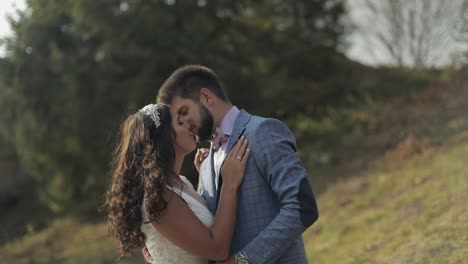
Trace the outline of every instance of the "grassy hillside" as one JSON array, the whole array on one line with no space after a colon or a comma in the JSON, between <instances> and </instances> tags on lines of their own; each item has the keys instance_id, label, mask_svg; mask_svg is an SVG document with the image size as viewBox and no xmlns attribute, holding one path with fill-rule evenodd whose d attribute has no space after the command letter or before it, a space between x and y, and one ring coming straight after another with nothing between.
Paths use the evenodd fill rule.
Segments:
<instances>
[{"instance_id":1,"label":"grassy hillside","mask_svg":"<svg viewBox=\"0 0 468 264\"><path fill-rule=\"evenodd\" d=\"M402 153L402 149L407 148L409 143L405 142L367 172L357 177L339 182L320 196L318 201L321 214L318 222L304 234L310 263L468 263L468 171L466 163L468 155L468 133L453 139L439 147L416 152L410 157L403 160L395 158L396 153ZM3 263L142 263L141 255L131 258L125 258L118 261L113 241L109 236L104 224L82 224L74 220L58 220L50 227L41 232L28 234L23 238L3 246L0 251Z\"/></svg>"},{"instance_id":2,"label":"grassy hillside","mask_svg":"<svg viewBox=\"0 0 468 264\"><path fill-rule=\"evenodd\" d=\"M318 200L321 214L318 222L304 235L309 259L312 263L468 263L468 164L468 133L454 139L438 148L426 150L421 153L413 155L405 160L395 160L391 154L375 168L360 176L340 182L326 191ZM404 144L398 148L405 148Z\"/></svg>"},{"instance_id":3,"label":"grassy hillside","mask_svg":"<svg viewBox=\"0 0 468 264\"><path fill-rule=\"evenodd\" d=\"M45 263L76 264L82 263L93 264L119 263L123 264L128 263L143 263L143 259L141 254L132 258L126 258L118 259L115 241L110 237L105 224L81 224L78 220L62 219L54 222L49 228L37 233L29 233L22 238L13 242L7 244L0 248L0 257L1 263L16 263L20 264L35 263Z\"/></svg>"},{"instance_id":4,"label":"grassy hillside","mask_svg":"<svg viewBox=\"0 0 468 264\"><path fill-rule=\"evenodd\" d=\"M454 72L449 70L436 73L412 71L401 69L377 69L363 76L358 90L365 91L354 103L329 109L319 118L300 115L289 124L297 137L302 159L308 169L314 184L315 189L319 194L335 182L336 178L344 178L359 174L377 159L381 159L389 151L405 140L409 140L419 148L443 144L448 138L468 130L468 85L468 67L465 71Z\"/></svg>"},{"instance_id":5,"label":"grassy hillside","mask_svg":"<svg viewBox=\"0 0 468 264\"><path fill-rule=\"evenodd\" d=\"M298 141L304 164L308 169L318 196L320 215L319 221L304 234L310 263L468 263L468 206L468 165L464 165L468 158L468 90L465 85L467 74L446 83L431 82L427 89L413 91L411 85L399 87L395 94L373 99L352 108L334 109L330 115L319 120L312 120L308 117L297 120L296 135L301 135ZM134 257L117 260L116 248L103 223L85 223L71 219L56 219L52 224L26 225L28 231L25 236L17 239L13 236L0 245L0 263L144 263L140 254ZM0 219L5 229L13 233L8 223L21 223L19 215L24 215L34 220L49 215L26 199L25 204L17 204L19 213L13 211ZM317 162L324 155L322 168ZM388 82L389 90L396 84ZM406 88L409 94L403 94ZM313 152L319 148L322 152ZM372 83L368 86L378 86Z\"/></svg>"}]
</instances>

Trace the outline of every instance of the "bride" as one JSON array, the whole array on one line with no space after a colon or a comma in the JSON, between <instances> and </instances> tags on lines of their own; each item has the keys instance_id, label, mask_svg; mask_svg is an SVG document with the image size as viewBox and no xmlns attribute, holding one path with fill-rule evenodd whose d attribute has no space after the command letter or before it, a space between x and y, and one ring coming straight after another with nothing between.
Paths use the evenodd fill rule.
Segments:
<instances>
[{"instance_id":1,"label":"bride","mask_svg":"<svg viewBox=\"0 0 468 264\"><path fill-rule=\"evenodd\" d=\"M118 144L114 152L114 158L111 184L107 193L107 204L110 209L108 220L110 230L120 243L120 254L127 255L146 246L154 263L206 263L210 260L222 261L228 258L230 244L234 229L237 209L237 190L242 181L245 167L250 154L246 140L239 140L225 159L221 172L223 182L218 210L214 218L210 212L205 202L185 177L179 175L184 157L196 148L196 139L185 124L178 122L168 105L152 104L129 116L122 125ZM196 156L196 160L204 158Z\"/></svg>"}]
</instances>

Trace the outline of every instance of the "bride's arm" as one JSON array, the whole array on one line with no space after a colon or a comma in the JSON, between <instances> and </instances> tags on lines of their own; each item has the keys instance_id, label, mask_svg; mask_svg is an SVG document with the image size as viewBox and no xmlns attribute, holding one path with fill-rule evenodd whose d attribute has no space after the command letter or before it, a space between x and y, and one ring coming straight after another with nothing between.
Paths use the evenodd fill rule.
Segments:
<instances>
[{"instance_id":1,"label":"bride's arm","mask_svg":"<svg viewBox=\"0 0 468 264\"><path fill-rule=\"evenodd\" d=\"M225 260L229 255L229 250L235 224L237 208L237 190L243 178L244 170L249 157L250 152L247 148L247 141L240 140L233 148L226 158L221 173L223 180L218 208L211 230L206 227L194 214L185 202L179 196L167 191L164 196L167 202L167 208L157 222L152 223L158 231L176 245L192 254L214 260ZM242 157L241 161L236 158L238 155Z\"/></svg>"}]
</instances>

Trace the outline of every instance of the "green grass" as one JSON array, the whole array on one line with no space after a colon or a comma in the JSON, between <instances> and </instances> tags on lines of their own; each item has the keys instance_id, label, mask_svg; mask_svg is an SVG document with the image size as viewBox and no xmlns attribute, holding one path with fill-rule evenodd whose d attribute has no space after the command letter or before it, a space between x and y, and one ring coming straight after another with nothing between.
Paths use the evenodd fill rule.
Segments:
<instances>
[{"instance_id":1,"label":"green grass","mask_svg":"<svg viewBox=\"0 0 468 264\"><path fill-rule=\"evenodd\" d=\"M422 149L443 144L447 139L468 130L468 86L462 85L467 81L455 81L456 78L446 84L434 83L424 89L413 87L399 87L398 89L408 89L411 95L403 93L399 96L385 97L366 97L352 105L334 108L330 108L319 118L303 115L298 115L289 123L297 138L301 158L308 170L314 185L315 191L321 194L326 188L335 183L337 178L350 177L357 174L362 174L362 170L366 170L370 164L386 155L388 151L395 148L405 140L412 140L413 149Z\"/></svg>"},{"instance_id":2,"label":"green grass","mask_svg":"<svg viewBox=\"0 0 468 264\"><path fill-rule=\"evenodd\" d=\"M102 223L94 224L81 224L79 221L70 219L62 219L56 221L50 226L42 231L35 233L29 233L22 238L7 244L0 248L0 255L1 263L15 263L19 264L34 263L47 263L74 264L83 263L92 264L119 263L123 264L128 263L143 263L142 254L137 254L133 257L118 258L116 246L116 242L112 239L107 231L106 225Z\"/></svg>"},{"instance_id":3,"label":"green grass","mask_svg":"<svg viewBox=\"0 0 468 264\"><path fill-rule=\"evenodd\" d=\"M304 234L308 256L310 263L468 263L468 171L468 134L462 132L468 130L468 89L440 89L436 87L423 91L411 100L404 96L389 101L374 103L349 112L342 118L340 113L335 119L327 119L321 123L303 122L303 131L329 129L318 136L305 136L308 142L298 142L302 153L314 153L306 147L315 139L327 146L327 153L334 153L330 156L315 156L303 159L311 174L314 189L319 193L318 201L320 213L319 221ZM93 224L71 219L58 219L45 229L34 233L34 225L25 236L0 245L0 263L144 263L141 254L137 253L135 257L118 259L115 243L103 223ZM8 214L2 223L7 223L6 229L13 233L10 227L15 223L22 225L16 214ZM352 127L341 130L334 127L344 119L351 120ZM28 217L34 218L33 211L30 204L22 209ZM329 162L328 167L320 168L314 163L321 159ZM323 137L330 135L329 142ZM343 179L335 182L340 175Z\"/></svg>"},{"instance_id":4,"label":"green grass","mask_svg":"<svg viewBox=\"0 0 468 264\"><path fill-rule=\"evenodd\" d=\"M393 161L384 160L362 175L339 182L322 194L318 201L321 215L317 223L304 234L308 256L310 263L468 263L468 167L466 163L468 155L468 133L441 146L413 155L397 164ZM56 220L53 225L40 232L29 234L0 248L1 263L142 263L141 253L132 258L125 258L118 261L115 243L108 233L105 224L82 224L72 219Z\"/></svg>"},{"instance_id":5,"label":"green grass","mask_svg":"<svg viewBox=\"0 0 468 264\"><path fill-rule=\"evenodd\" d=\"M396 167L394 162L382 161L379 165L359 176L344 180L336 184L321 195L318 201L320 214L318 222L304 234L309 262L314 263L468 263L468 163L468 133L434 149L430 149L399 162ZM389 162L393 166L386 166Z\"/></svg>"}]
</instances>

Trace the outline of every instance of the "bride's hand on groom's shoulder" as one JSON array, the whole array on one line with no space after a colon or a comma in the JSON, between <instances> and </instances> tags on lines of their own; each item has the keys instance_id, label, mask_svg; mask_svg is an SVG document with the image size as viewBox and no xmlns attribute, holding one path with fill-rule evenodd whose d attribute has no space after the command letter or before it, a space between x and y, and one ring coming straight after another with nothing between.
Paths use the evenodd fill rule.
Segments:
<instances>
[{"instance_id":1,"label":"bride's hand on groom's shoulder","mask_svg":"<svg viewBox=\"0 0 468 264\"><path fill-rule=\"evenodd\" d=\"M198 172L200 172L200 167L202 162L205 160L209 153L209 150L205 148L199 148L201 149L197 149L197 152L195 156L194 163L195 166Z\"/></svg>"},{"instance_id":2,"label":"bride's hand on groom's shoulder","mask_svg":"<svg viewBox=\"0 0 468 264\"><path fill-rule=\"evenodd\" d=\"M241 137L236 143L226 157L223 164L221 169L220 174L222 178L224 186L232 187L237 189L240 185L243 179L245 168L250 155L250 149L247 148L248 142L244 137Z\"/></svg>"}]
</instances>

